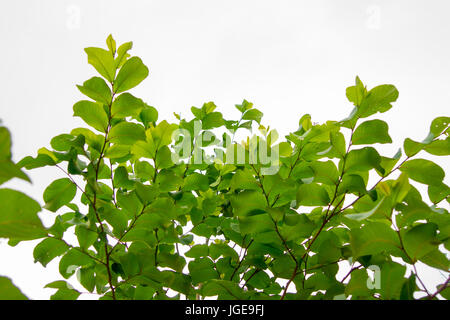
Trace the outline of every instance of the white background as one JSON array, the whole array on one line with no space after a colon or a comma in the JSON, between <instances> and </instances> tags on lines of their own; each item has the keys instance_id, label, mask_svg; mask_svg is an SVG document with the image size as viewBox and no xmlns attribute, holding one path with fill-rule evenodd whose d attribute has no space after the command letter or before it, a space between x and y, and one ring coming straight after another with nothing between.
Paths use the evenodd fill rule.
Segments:
<instances>
[{"instance_id":1,"label":"white background","mask_svg":"<svg viewBox=\"0 0 450 320\"><path fill-rule=\"evenodd\" d=\"M3 1L0 5L0 119L12 131L14 161L35 153L39 147L48 146L52 137L82 125L81 120L72 117L72 105L83 97L75 86L95 75L95 70L88 64L83 48L90 46L105 46L105 38L112 33L118 43L133 41L134 47L131 53L141 57L150 70L150 75L133 93L158 109L161 118L174 122L173 111L188 117L190 106L200 106L205 102L214 101L226 118L236 117L239 112L233 106L247 99L265 114L263 123L277 128L281 135L296 130L302 113L310 113L315 121L340 120L350 113L352 106L345 97L345 88L353 83L357 74L369 88L380 84L392 83L399 89L400 95L392 110L379 116L389 123L393 145L380 148L385 155L392 156L407 137L421 141L427 134L431 120L437 116L449 115L450 87L450 2L443 0L424 1L397 0L257 1L166 1L91 1L35 0L31 1ZM32 250L37 242L25 242L12 249L0 238L0 274L9 276L32 299L47 299L53 291L42 287L46 284L59 278L57 259L46 268L33 263ZM56 168L45 168L28 172L34 185L14 180L2 186L24 191L42 204L42 191L53 179L64 177ZM419 265L419 271L432 292L445 277L440 273ZM44 210L40 215L47 226L53 220L54 214ZM448 158L436 160L448 173L450 168Z\"/></svg>"}]
</instances>

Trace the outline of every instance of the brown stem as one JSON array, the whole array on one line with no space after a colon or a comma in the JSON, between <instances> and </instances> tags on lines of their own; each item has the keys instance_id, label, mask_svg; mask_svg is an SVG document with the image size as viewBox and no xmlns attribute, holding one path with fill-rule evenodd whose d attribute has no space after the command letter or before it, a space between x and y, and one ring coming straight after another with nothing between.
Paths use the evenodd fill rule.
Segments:
<instances>
[{"instance_id":1,"label":"brown stem","mask_svg":"<svg viewBox=\"0 0 450 320\"><path fill-rule=\"evenodd\" d=\"M445 283L441 285L439 289L434 293L433 294L428 296L428 299L431 300L435 298L438 294L444 290L449 287L450 279L450 277L448 277Z\"/></svg>"}]
</instances>

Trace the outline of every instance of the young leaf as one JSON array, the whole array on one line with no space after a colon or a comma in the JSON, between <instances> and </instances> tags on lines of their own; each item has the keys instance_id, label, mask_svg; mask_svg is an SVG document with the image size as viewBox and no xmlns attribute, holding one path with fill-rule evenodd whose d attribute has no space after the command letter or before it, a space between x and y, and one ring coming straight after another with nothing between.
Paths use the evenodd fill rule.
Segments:
<instances>
[{"instance_id":1,"label":"young leaf","mask_svg":"<svg viewBox=\"0 0 450 320\"><path fill-rule=\"evenodd\" d=\"M247 111L246 111L243 116L242 119L245 120L252 120L260 124L261 120L262 116L263 118L263 113L260 111L256 109L251 109Z\"/></svg>"},{"instance_id":2,"label":"young leaf","mask_svg":"<svg viewBox=\"0 0 450 320\"><path fill-rule=\"evenodd\" d=\"M106 113L102 107L98 104L87 100L83 100L78 102L73 106L74 116L79 116L89 125L101 132L105 132L108 126L108 117Z\"/></svg>"},{"instance_id":3,"label":"young leaf","mask_svg":"<svg viewBox=\"0 0 450 320\"><path fill-rule=\"evenodd\" d=\"M87 53L88 59L88 63L92 65L99 73L111 83L114 81L116 68L115 66L113 57L110 52L104 49L92 47L88 47L90 48L85 48L85 52Z\"/></svg>"},{"instance_id":4,"label":"young leaf","mask_svg":"<svg viewBox=\"0 0 450 320\"><path fill-rule=\"evenodd\" d=\"M99 77L92 77L92 78L84 82L82 86L77 84L77 88L84 94L90 98L96 101L107 105L111 103L111 90L104 80Z\"/></svg>"},{"instance_id":5,"label":"young leaf","mask_svg":"<svg viewBox=\"0 0 450 320\"><path fill-rule=\"evenodd\" d=\"M114 100L111 107L111 116L114 117L123 118L128 116L132 116L137 117L145 105L143 101L139 99L128 93L123 93Z\"/></svg>"},{"instance_id":6,"label":"young leaf","mask_svg":"<svg viewBox=\"0 0 450 320\"><path fill-rule=\"evenodd\" d=\"M114 57L116 52L116 42L113 38L111 34L110 34L107 39L106 42L112 56Z\"/></svg>"},{"instance_id":7,"label":"young leaf","mask_svg":"<svg viewBox=\"0 0 450 320\"><path fill-rule=\"evenodd\" d=\"M382 85L375 87L368 92L362 100L360 106L358 110L358 115L363 118L367 117L378 112L382 113L388 111L392 107L391 103L396 101L399 94L397 89L392 85Z\"/></svg>"},{"instance_id":8,"label":"young leaf","mask_svg":"<svg viewBox=\"0 0 450 320\"><path fill-rule=\"evenodd\" d=\"M131 50L133 42L127 42L123 44L117 49L117 56L114 62L115 67L116 69L121 67L129 56L128 51Z\"/></svg>"},{"instance_id":9,"label":"young leaf","mask_svg":"<svg viewBox=\"0 0 450 320\"><path fill-rule=\"evenodd\" d=\"M148 68L144 65L141 59L137 57L133 57L128 59L121 68L114 82L113 88L115 93L120 93L130 89L136 86L148 76L149 72Z\"/></svg>"}]
</instances>

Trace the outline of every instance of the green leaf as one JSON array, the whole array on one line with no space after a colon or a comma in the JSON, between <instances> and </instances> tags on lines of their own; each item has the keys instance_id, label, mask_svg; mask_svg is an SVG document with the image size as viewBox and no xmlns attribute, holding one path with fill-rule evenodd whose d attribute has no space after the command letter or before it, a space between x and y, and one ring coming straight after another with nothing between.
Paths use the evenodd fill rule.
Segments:
<instances>
[{"instance_id":1,"label":"green leaf","mask_svg":"<svg viewBox=\"0 0 450 320\"><path fill-rule=\"evenodd\" d=\"M243 116L242 119L245 120L252 120L260 124L261 120L262 116L263 118L263 113L257 109L251 109L247 111L246 111Z\"/></svg>"},{"instance_id":2,"label":"green leaf","mask_svg":"<svg viewBox=\"0 0 450 320\"><path fill-rule=\"evenodd\" d=\"M128 219L125 214L124 211L114 208L114 209L107 210L106 209L102 215L105 220L113 227L113 233L116 235L122 235L123 233L126 229L128 225Z\"/></svg>"},{"instance_id":3,"label":"green leaf","mask_svg":"<svg viewBox=\"0 0 450 320\"><path fill-rule=\"evenodd\" d=\"M353 134L352 139L352 145L370 144L379 143L383 144L386 143L392 143L392 139L390 137L388 133L388 127L387 123L381 120L370 120L362 123L356 128Z\"/></svg>"},{"instance_id":4,"label":"green leaf","mask_svg":"<svg viewBox=\"0 0 450 320\"><path fill-rule=\"evenodd\" d=\"M22 179L26 181L31 182L29 178L25 173L20 170L20 166L14 164L11 160L11 138L10 133L8 129L4 127L0 127L0 185L9 180L15 177Z\"/></svg>"},{"instance_id":5,"label":"green leaf","mask_svg":"<svg viewBox=\"0 0 450 320\"><path fill-rule=\"evenodd\" d=\"M358 110L358 115L363 118L367 117L378 112L382 113L388 111L392 107L391 103L396 101L399 94L397 89L392 85L380 85L370 90L364 97L361 102L360 106Z\"/></svg>"},{"instance_id":6,"label":"green leaf","mask_svg":"<svg viewBox=\"0 0 450 320\"><path fill-rule=\"evenodd\" d=\"M39 203L29 197L21 192L9 189L0 189L0 238L8 238L18 240L20 241L38 239L48 235L42 223L37 214L41 209Z\"/></svg>"},{"instance_id":7,"label":"green leaf","mask_svg":"<svg viewBox=\"0 0 450 320\"><path fill-rule=\"evenodd\" d=\"M94 269L95 268L92 267L88 268L84 268L78 269L77 276L78 279L81 285L85 288L90 292L93 292L95 288L95 276Z\"/></svg>"},{"instance_id":8,"label":"green leaf","mask_svg":"<svg viewBox=\"0 0 450 320\"><path fill-rule=\"evenodd\" d=\"M436 204L449 197L450 195L450 187L443 183L442 184L436 185L432 185L428 186L428 195L431 201Z\"/></svg>"},{"instance_id":9,"label":"green leaf","mask_svg":"<svg viewBox=\"0 0 450 320\"><path fill-rule=\"evenodd\" d=\"M191 249L186 252L186 257L194 258L207 257L209 254L209 249L208 245L194 245Z\"/></svg>"},{"instance_id":10,"label":"green leaf","mask_svg":"<svg viewBox=\"0 0 450 320\"><path fill-rule=\"evenodd\" d=\"M110 142L126 145L131 145L135 144L139 140L145 140L145 132L144 128L140 125L134 123L126 122L120 122L120 123L112 127L109 133L109 138Z\"/></svg>"},{"instance_id":11,"label":"green leaf","mask_svg":"<svg viewBox=\"0 0 450 320\"><path fill-rule=\"evenodd\" d=\"M123 209L128 212L130 217L134 217L141 213L142 209L143 209L143 205L136 194L136 191L132 191L128 193L121 192L118 192L116 196L118 205Z\"/></svg>"},{"instance_id":12,"label":"green leaf","mask_svg":"<svg viewBox=\"0 0 450 320\"><path fill-rule=\"evenodd\" d=\"M436 248L439 243L436 237L437 226L433 223L427 223L423 224L420 224L407 231L403 237L403 241L405 249L409 256L414 262L421 258L425 255L431 251Z\"/></svg>"},{"instance_id":13,"label":"green leaf","mask_svg":"<svg viewBox=\"0 0 450 320\"><path fill-rule=\"evenodd\" d=\"M81 118L89 125L97 130L101 132L105 132L108 126L108 117L106 113L102 107L97 103L85 100L83 100L78 102L73 106L74 116L77 116Z\"/></svg>"},{"instance_id":14,"label":"green leaf","mask_svg":"<svg viewBox=\"0 0 450 320\"><path fill-rule=\"evenodd\" d=\"M97 230L92 230L83 225L77 225L75 229L75 236L76 234L81 249L85 251L97 240L98 235L96 231Z\"/></svg>"},{"instance_id":15,"label":"green leaf","mask_svg":"<svg viewBox=\"0 0 450 320\"><path fill-rule=\"evenodd\" d=\"M72 247L61 259L59 265L59 271L62 276L67 279L74 274L76 269L79 267L91 266L95 264L95 261L86 254Z\"/></svg>"},{"instance_id":16,"label":"green leaf","mask_svg":"<svg viewBox=\"0 0 450 320\"><path fill-rule=\"evenodd\" d=\"M29 182L32 182L29 178L25 173L20 170L19 166L18 166L11 161L6 159L0 159L0 185L9 180L13 178L19 178Z\"/></svg>"},{"instance_id":17,"label":"green leaf","mask_svg":"<svg viewBox=\"0 0 450 320\"><path fill-rule=\"evenodd\" d=\"M153 166L149 163L145 161L140 161L135 163L134 169L135 171L135 175L139 178L145 181L148 181L152 179L155 173L155 170Z\"/></svg>"},{"instance_id":18,"label":"green leaf","mask_svg":"<svg viewBox=\"0 0 450 320\"><path fill-rule=\"evenodd\" d=\"M124 64L126 60L129 56L128 51L131 50L133 42L127 42L123 44L117 49L117 56L114 62L115 66L116 69L120 67Z\"/></svg>"},{"instance_id":19,"label":"green leaf","mask_svg":"<svg viewBox=\"0 0 450 320\"><path fill-rule=\"evenodd\" d=\"M163 147L159 149L156 155L156 168L160 169L164 169L172 167L174 164L172 161L172 154L168 146L163 146Z\"/></svg>"},{"instance_id":20,"label":"green leaf","mask_svg":"<svg viewBox=\"0 0 450 320\"><path fill-rule=\"evenodd\" d=\"M297 202L297 205L310 206L322 206L327 205L330 201L329 195L325 189L321 185L314 183L309 184L302 184L298 189L296 198Z\"/></svg>"},{"instance_id":21,"label":"green leaf","mask_svg":"<svg viewBox=\"0 0 450 320\"><path fill-rule=\"evenodd\" d=\"M349 214L346 214L345 217L353 220L360 221L368 218L374 214L378 209L380 207L384 200L384 198L383 198L370 210L365 212L361 212Z\"/></svg>"},{"instance_id":22,"label":"green leaf","mask_svg":"<svg viewBox=\"0 0 450 320\"><path fill-rule=\"evenodd\" d=\"M436 117L432 122L430 126L430 133L436 137L440 135L440 134L444 132L448 132L450 121L450 117Z\"/></svg>"},{"instance_id":23,"label":"green leaf","mask_svg":"<svg viewBox=\"0 0 450 320\"><path fill-rule=\"evenodd\" d=\"M128 59L121 68L114 82L113 87L115 93L120 93L128 90L136 86L141 82L148 76L149 72L148 68L143 64L142 60L138 57L133 57Z\"/></svg>"},{"instance_id":24,"label":"green leaf","mask_svg":"<svg viewBox=\"0 0 450 320\"><path fill-rule=\"evenodd\" d=\"M74 183L68 178L63 178L53 181L45 190L43 196L45 203L44 209L45 208L50 211L55 212L63 206L68 204L72 201L76 194L76 187Z\"/></svg>"},{"instance_id":25,"label":"green leaf","mask_svg":"<svg viewBox=\"0 0 450 320\"><path fill-rule=\"evenodd\" d=\"M399 240L394 230L387 225L381 222L369 222L360 229L352 229L350 233L350 243L354 259L366 255L373 255L384 251L391 252L398 252L400 245Z\"/></svg>"},{"instance_id":26,"label":"green leaf","mask_svg":"<svg viewBox=\"0 0 450 320\"><path fill-rule=\"evenodd\" d=\"M424 147L424 150L433 155L441 156L450 155L450 137L444 140L436 140L432 142Z\"/></svg>"},{"instance_id":27,"label":"green leaf","mask_svg":"<svg viewBox=\"0 0 450 320\"><path fill-rule=\"evenodd\" d=\"M406 138L404 142L404 148L405 154L409 157L411 157L421 151L425 145L425 144L417 142L409 138Z\"/></svg>"},{"instance_id":28,"label":"green leaf","mask_svg":"<svg viewBox=\"0 0 450 320\"><path fill-rule=\"evenodd\" d=\"M273 222L271 218L266 212L262 214L258 214L246 216L239 217L239 227L241 234L252 234L259 233L272 230L273 228Z\"/></svg>"},{"instance_id":29,"label":"green leaf","mask_svg":"<svg viewBox=\"0 0 450 320\"><path fill-rule=\"evenodd\" d=\"M114 174L113 182L115 187L118 187L126 189L132 189L134 186L134 182L129 179L129 177L127 169L123 166L119 166L119 167L115 169Z\"/></svg>"},{"instance_id":30,"label":"green leaf","mask_svg":"<svg viewBox=\"0 0 450 320\"><path fill-rule=\"evenodd\" d=\"M111 34L110 34L107 39L106 42L107 45L113 58L116 52L116 42L113 38Z\"/></svg>"},{"instance_id":31,"label":"green leaf","mask_svg":"<svg viewBox=\"0 0 450 320\"><path fill-rule=\"evenodd\" d=\"M411 274L409 278L406 281L405 280L401 289L400 298L400 300L414 300L414 293L417 289L416 278L415 274Z\"/></svg>"},{"instance_id":32,"label":"green leaf","mask_svg":"<svg viewBox=\"0 0 450 320\"><path fill-rule=\"evenodd\" d=\"M345 289L345 293L348 297L348 295L352 295L352 297L366 297L370 295L370 291L367 285L369 278L366 270L362 269L356 269L358 270L354 270L351 274L351 278Z\"/></svg>"},{"instance_id":33,"label":"green leaf","mask_svg":"<svg viewBox=\"0 0 450 320\"><path fill-rule=\"evenodd\" d=\"M52 138L50 143L53 149L59 151L69 151L71 147L78 148L82 149L85 143L85 137L82 135L74 136L70 134L62 134Z\"/></svg>"},{"instance_id":34,"label":"green leaf","mask_svg":"<svg viewBox=\"0 0 450 320\"><path fill-rule=\"evenodd\" d=\"M312 162L310 166L314 173L314 181L317 182L326 184L331 185L336 185L339 179L339 174L337 170L336 165L330 160L325 162L320 161L316 161Z\"/></svg>"},{"instance_id":35,"label":"green leaf","mask_svg":"<svg viewBox=\"0 0 450 320\"><path fill-rule=\"evenodd\" d=\"M150 129L150 134L153 141L157 149L170 144L172 141L172 134L174 130L178 127L176 124L169 124L166 120L162 120L156 127ZM147 135L149 132L149 130L147 130Z\"/></svg>"},{"instance_id":36,"label":"green leaf","mask_svg":"<svg viewBox=\"0 0 450 320\"><path fill-rule=\"evenodd\" d=\"M27 169L33 169L46 166L52 166L56 164L56 162L53 158L46 154L38 154L36 158L34 158L30 156L28 156L24 158L17 163L17 166L21 168L24 167Z\"/></svg>"},{"instance_id":37,"label":"green leaf","mask_svg":"<svg viewBox=\"0 0 450 320\"><path fill-rule=\"evenodd\" d=\"M209 188L209 181L207 176L195 172L186 177L184 181L183 190L188 191L194 190L207 191Z\"/></svg>"},{"instance_id":38,"label":"green leaf","mask_svg":"<svg viewBox=\"0 0 450 320\"><path fill-rule=\"evenodd\" d=\"M11 159L11 135L8 129L4 127L0 127L0 159Z\"/></svg>"},{"instance_id":39,"label":"green leaf","mask_svg":"<svg viewBox=\"0 0 450 320\"><path fill-rule=\"evenodd\" d=\"M79 297L80 293L76 290L68 283L66 281L58 280L60 281L55 281L46 285L44 288L47 288L58 289L57 292L50 297L51 300L75 300Z\"/></svg>"},{"instance_id":40,"label":"green leaf","mask_svg":"<svg viewBox=\"0 0 450 320\"><path fill-rule=\"evenodd\" d=\"M142 100L135 97L129 93L123 93L115 99L111 107L111 113L112 117L125 118L123 117L132 116L137 117L145 106L144 102Z\"/></svg>"},{"instance_id":41,"label":"green leaf","mask_svg":"<svg viewBox=\"0 0 450 320\"><path fill-rule=\"evenodd\" d=\"M247 190L235 195L231 198L231 202L234 212L236 216L244 216L254 210L264 210L266 206L266 200L263 194L259 192L251 190Z\"/></svg>"},{"instance_id":42,"label":"green leaf","mask_svg":"<svg viewBox=\"0 0 450 320\"><path fill-rule=\"evenodd\" d=\"M444 179L445 173L443 169L432 161L423 159L414 159L406 162L400 167L400 171L407 173L410 178L418 182L429 185L440 185Z\"/></svg>"},{"instance_id":43,"label":"green leaf","mask_svg":"<svg viewBox=\"0 0 450 320\"><path fill-rule=\"evenodd\" d=\"M241 105L235 105L236 108L242 113L243 113L248 110L252 108L253 108L253 103L249 102L248 101L244 99Z\"/></svg>"},{"instance_id":44,"label":"green leaf","mask_svg":"<svg viewBox=\"0 0 450 320\"><path fill-rule=\"evenodd\" d=\"M182 184L183 182L182 178L177 175L174 171L165 169L160 171L160 172L157 176L156 183L159 184L160 189L164 192L173 191L177 190Z\"/></svg>"},{"instance_id":45,"label":"green leaf","mask_svg":"<svg viewBox=\"0 0 450 320\"><path fill-rule=\"evenodd\" d=\"M381 270L380 279L381 285L380 292L382 299L387 300L399 300L401 291L403 285L405 281L404 277L406 270L406 266L401 265L397 263L391 262L387 262L382 265Z\"/></svg>"},{"instance_id":46,"label":"green leaf","mask_svg":"<svg viewBox=\"0 0 450 320\"><path fill-rule=\"evenodd\" d=\"M139 117L141 121L145 126L147 128L150 123L155 123L158 119L158 112L155 108L151 106L145 105L145 107L141 112L139 116Z\"/></svg>"},{"instance_id":47,"label":"green leaf","mask_svg":"<svg viewBox=\"0 0 450 320\"><path fill-rule=\"evenodd\" d=\"M440 269L446 272L448 272L450 267L450 262L445 254L440 251L438 250L440 249L435 248L420 258L419 260L424 263L434 268Z\"/></svg>"},{"instance_id":48,"label":"green leaf","mask_svg":"<svg viewBox=\"0 0 450 320\"><path fill-rule=\"evenodd\" d=\"M224 121L221 113L219 112L213 112L206 114L202 120L202 129L204 130L208 130L214 128L221 127L224 123Z\"/></svg>"},{"instance_id":49,"label":"green leaf","mask_svg":"<svg viewBox=\"0 0 450 320\"><path fill-rule=\"evenodd\" d=\"M260 188L257 181L253 175L252 171L248 170L237 170L233 176L231 180L230 186L232 190L241 189L250 189L257 190Z\"/></svg>"},{"instance_id":50,"label":"green leaf","mask_svg":"<svg viewBox=\"0 0 450 320\"><path fill-rule=\"evenodd\" d=\"M218 273L214 267L214 263L208 258L197 258L189 263L188 266L189 272L192 279L193 284L196 285L199 283L204 282L208 280L214 279L218 279Z\"/></svg>"},{"instance_id":51,"label":"green leaf","mask_svg":"<svg viewBox=\"0 0 450 320\"><path fill-rule=\"evenodd\" d=\"M355 106L359 106L367 92L366 88L365 87L358 76L357 75L355 82L355 86L348 87L346 90L346 95L349 101L354 103Z\"/></svg>"},{"instance_id":52,"label":"green leaf","mask_svg":"<svg viewBox=\"0 0 450 320\"><path fill-rule=\"evenodd\" d=\"M354 193L358 195L363 195L367 193L366 186L364 179L359 175L355 174L345 174L343 177L341 182L338 187L338 194L350 193Z\"/></svg>"},{"instance_id":53,"label":"green leaf","mask_svg":"<svg viewBox=\"0 0 450 320\"><path fill-rule=\"evenodd\" d=\"M364 148L350 151L348 154L347 159L345 163L345 172L348 173L363 171L367 171L374 168L383 172L385 170L380 166L381 158L378 152L374 148L370 147L366 147Z\"/></svg>"},{"instance_id":54,"label":"green leaf","mask_svg":"<svg viewBox=\"0 0 450 320\"><path fill-rule=\"evenodd\" d=\"M296 215L286 215L285 224L280 227L280 232L282 236L285 241L293 241L305 238L310 236L316 225L304 214ZM273 222L270 227L273 229Z\"/></svg>"},{"instance_id":55,"label":"green leaf","mask_svg":"<svg viewBox=\"0 0 450 320\"><path fill-rule=\"evenodd\" d=\"M98 77L92 77L92 78L84 82L82 86L77 84L77 88L81 91L80 92L84 94L90 98L98 102L108 105L111 103L111 90L107 84L102 78Z\"/></svg>"},{"instance_id":56,"label":"green leaf","mask_svg":"<svg viewBox=\"0 0 450 320\"><path fill-rule=\"evenodd\" d=\"M279 154L282 157L287 157L291 155L293 150L291 144L287 142L282 142L278 144Z\"/></svg>"},{"instance_id":57,"label":"green leaf","mask_svg":"<svg viewBox=\"0 0 450 320\"><path fill-rule=\"evenodd\" d=\"M106 50L101 48L90 47L84 49L88 57L88 63L92 65L99 73L111 83L114 81L115 73L116 69L113 57L110 52Z\"/></svg>"},{"instance_id":58,"label":"green leaf","mask_svg":"<svg viewBox=\"0 0 450 320\"><path fill-rule=\"evenodd\" d=\"M13 284L12 280L6 277L0 276L0 300L28 300L28 298Z\"/></svg>"},{"instance_id":59,"label":"green leaf","mask_svg":"<svg viewBox=\"0 0 450 320\"><path fill-rule=\"evenodd\" d=\"M46 238L35 247L33 252L33 256L36 262L40 262L44 267L55 258L63 254L68 250L68 246L61 240L53 238Z\"/></svg>"}]
</instances>

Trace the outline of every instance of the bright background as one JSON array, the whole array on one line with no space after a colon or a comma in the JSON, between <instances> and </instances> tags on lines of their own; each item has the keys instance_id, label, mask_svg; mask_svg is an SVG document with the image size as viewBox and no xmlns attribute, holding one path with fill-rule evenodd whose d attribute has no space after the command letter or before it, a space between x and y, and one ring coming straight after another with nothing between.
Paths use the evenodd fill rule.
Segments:
<instances>
[{"instance_id":1,"label":"bright background","mask_svg":"<svg viewBox=\"0 0 450 320\"><path fill-rule=\"evenodd\" d=\"M352 106L345 97L345 88L353 83L357 74L369 88L380 84L392 83L399 89L400 95L392 110L379 116L389 123L393 145L380 148L385 155L393 155L407 137L421 141L427 134L431 120L438 116L449 115L450 87L450 21L448 17L450 2L445 0L382 0L263 1L209 0L111 1L25 0L2 2L0 12L0 119L12 131L14 161L36 153L38 148L48 146L51 138L81 125L81 120L72 117L72 105L83 97L75 86L95 75L95 70L88 64L83 48L90 46L106 46L105 39L111 32L118 43L133 41L134 47L131 53L141 57L150 70L150 75L133 93L158 109L161 119L175 121L173 111L189 117L189 108L213 100L227 119L239 115L234 106L246 98L265 114L263 123L278 129L281 135L297 129L299 119L303 113L312 113L313 121L340 120L350 113ZM0 238L0 274L10 276L29 298L47 299L55 290L41 288L46 284L60 278L57 259L45 268L33 261L32 250L38 241L24 242L12 249ZM64 177L56 168L45 168L27 172L34 184L14 180L2 186L24 191L42 204L42 191L54 179ZM436 284L444 282L443 274L419 264L418 269L429 290L434 292ZM40 215L47 226L53 221L54 214L43 210ZM449 173L449 158L436 160Z\"/></svg>"}]
</instances>

